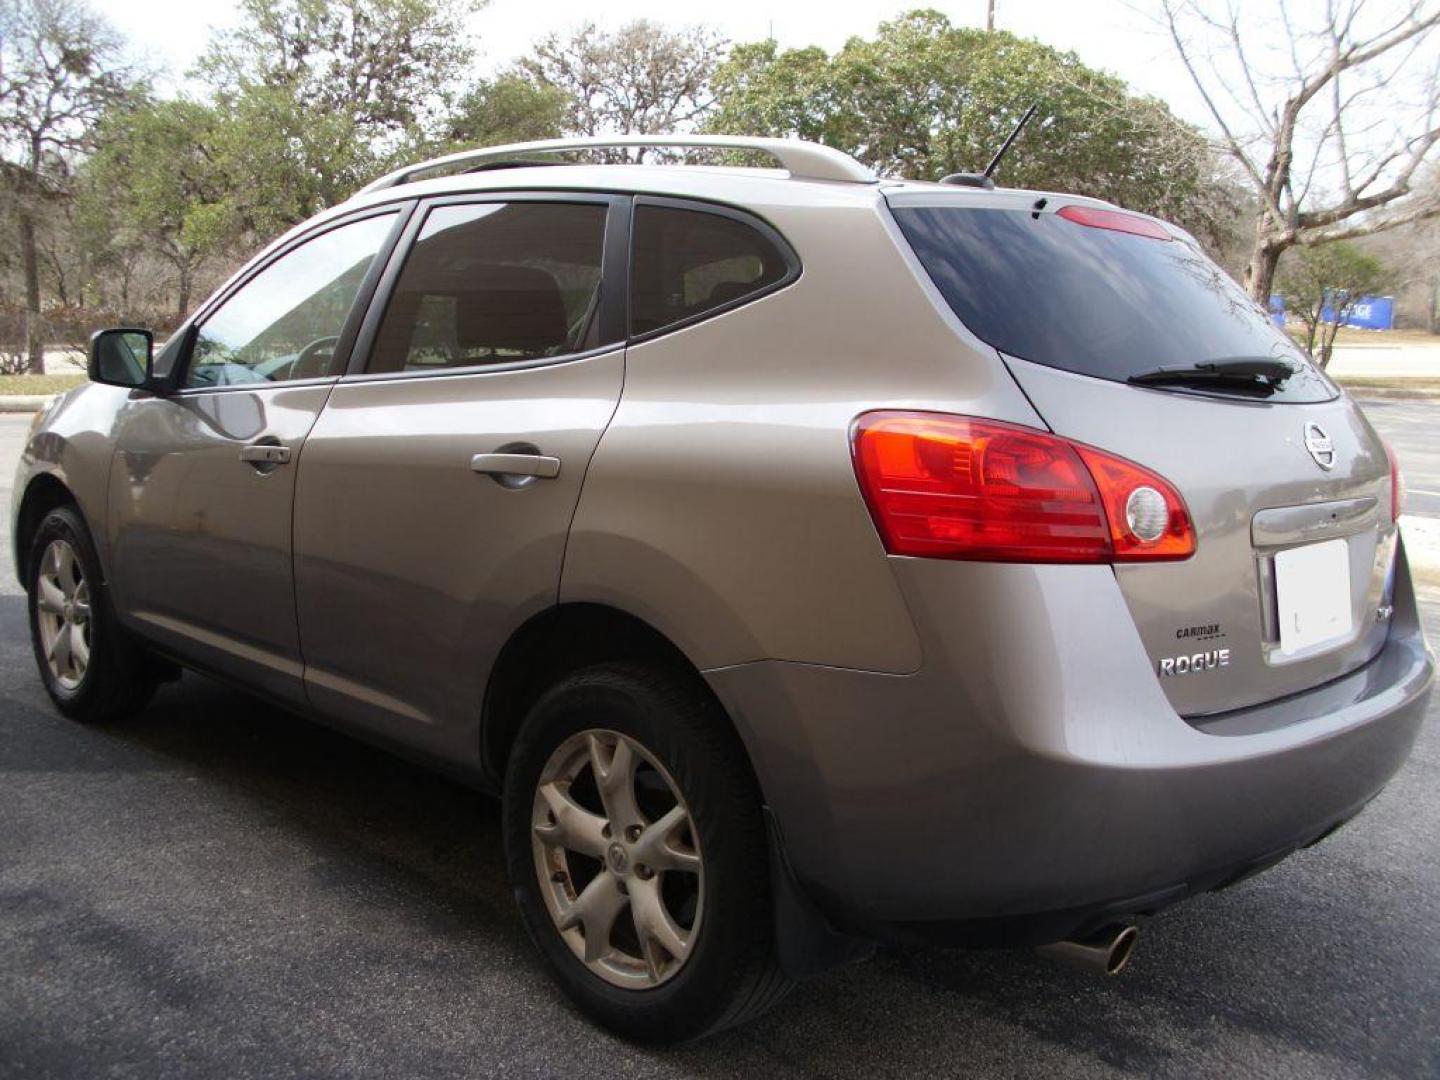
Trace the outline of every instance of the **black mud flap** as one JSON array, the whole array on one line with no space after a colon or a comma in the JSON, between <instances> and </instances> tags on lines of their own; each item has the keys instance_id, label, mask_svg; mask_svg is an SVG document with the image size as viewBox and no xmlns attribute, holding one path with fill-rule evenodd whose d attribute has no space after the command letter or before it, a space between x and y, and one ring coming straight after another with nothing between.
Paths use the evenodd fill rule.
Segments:
<instances>
[{"instance_id":1,"label":"black mud flap","mask_svg":"<svg viewBox=\"0 0 1440 1080\"><path fill-rule=\"evenodd\" d=\"M781 965L786 974L797 979L816 975L835 967L869 958L875 951L875 943L843 934L835 930L800 885L789 862L779 827L768 807L764 811L768 836L774 910L776 947Z\"/></svg>"}]
</instances>

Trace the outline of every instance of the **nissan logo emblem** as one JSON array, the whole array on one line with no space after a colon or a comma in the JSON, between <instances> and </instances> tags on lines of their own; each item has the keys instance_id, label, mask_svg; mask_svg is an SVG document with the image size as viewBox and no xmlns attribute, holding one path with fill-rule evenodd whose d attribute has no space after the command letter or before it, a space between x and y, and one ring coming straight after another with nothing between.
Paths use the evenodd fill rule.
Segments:
<instances>
[{"instance_id":1,"label":"nissan logo emblem","mask_svg":"<svg viewBox=\"0 0 1440 1080\"><path fill-rule=\"evenodd\" d=\"M1320 468L1328 471L1334 467L1336 456L1333 441L1326 431L1318 423L1308 422L1304 429L1304 445L1312 458Z\"/></svg>"}]
</instances>

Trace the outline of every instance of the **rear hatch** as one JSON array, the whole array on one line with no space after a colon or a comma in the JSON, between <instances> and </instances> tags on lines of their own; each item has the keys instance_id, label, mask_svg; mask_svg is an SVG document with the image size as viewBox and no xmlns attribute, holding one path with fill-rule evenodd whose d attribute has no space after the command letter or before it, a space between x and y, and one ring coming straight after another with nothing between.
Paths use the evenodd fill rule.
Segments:
<instances>
[{"instance_id":1,"label":"rear hatch","mask_svg":"<svg viewBox=\"0 0 1440 1080\"><path fill-rule=\"evenodd\" d=\"M1245 707L1313 687L1366 663L1384 644L1395 541L1389 461L1384 446L1359 411L1189 237L1147 218L1116 212L1082 200L1017 193L890 194L896 221L939 291L968 330L997 351L1044 421L1059 435L1118 454L1160 473L1181 491L1197 531L1197 551L1185 561L1117 564L1114 571L1157 676L1174 707L1184 715L1205 715Z\"/></svg>"}]
</instances>

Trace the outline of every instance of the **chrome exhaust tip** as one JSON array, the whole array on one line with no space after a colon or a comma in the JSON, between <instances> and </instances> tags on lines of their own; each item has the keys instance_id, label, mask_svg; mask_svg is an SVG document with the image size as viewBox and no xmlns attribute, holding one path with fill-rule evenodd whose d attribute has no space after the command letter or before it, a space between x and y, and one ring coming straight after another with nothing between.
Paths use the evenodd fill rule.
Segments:
<instances>
[{"instance_id":1,"label":"chrome exhaust tip","mask_svg":"<svg viewBox=\"0 0 1440 1080\"><path fill-rule=\"evenodd\" d=\"M1114 924L1082 939L1061 941L1039 947L1035 950L1041 956L1064 962L1096 974L1111 976L1118 975L1128 964L1139 935L1138 927L1133 924Z\"/></svg>"}]
</instances>

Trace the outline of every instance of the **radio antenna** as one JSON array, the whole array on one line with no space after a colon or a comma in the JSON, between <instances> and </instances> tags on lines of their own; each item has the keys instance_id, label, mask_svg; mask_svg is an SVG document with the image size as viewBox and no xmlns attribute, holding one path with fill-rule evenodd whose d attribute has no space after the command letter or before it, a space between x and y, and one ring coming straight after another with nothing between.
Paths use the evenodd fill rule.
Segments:
<instances>
[{"instance_id":1,"label":"radio antenna","mask_svg":"<svg viewBox=\"0 0 1440 1080\"><path fill-rule=\"evenodd\" d=\"M994 156L982 174L986 178L991 178L1005 155L1027 124L1038 110L1038 103L1033 103L1020 119L1013 130Z\"/></svg>"}]
</instances>

